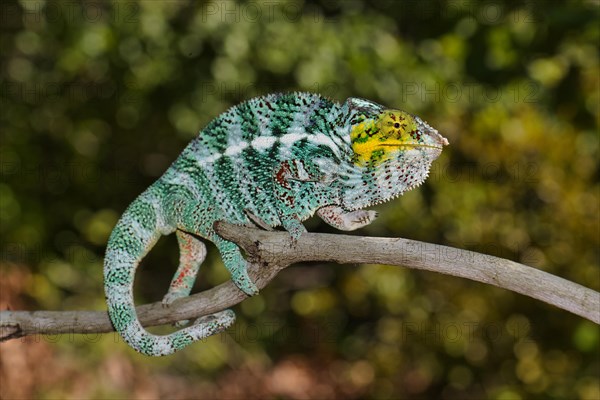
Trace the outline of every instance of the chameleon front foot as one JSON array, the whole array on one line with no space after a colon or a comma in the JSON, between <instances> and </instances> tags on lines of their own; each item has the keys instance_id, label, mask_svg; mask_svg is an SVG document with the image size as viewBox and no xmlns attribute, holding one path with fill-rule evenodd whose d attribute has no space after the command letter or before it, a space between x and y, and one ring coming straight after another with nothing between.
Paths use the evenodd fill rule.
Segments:
<instances>
[{"instance_id":1,"label":"chameleon front foot","mask_svg":"<svg viewBox=\"0 0 600 400\"><path fill-rule=\"evenodd\" d=\"M290 235L293 243L297 242L301 236L303 234L307 232L306 228L304 226L299 219L291 216L286 216L288 217L281 218L282 226Z\"/></svg>"}]
</instances>

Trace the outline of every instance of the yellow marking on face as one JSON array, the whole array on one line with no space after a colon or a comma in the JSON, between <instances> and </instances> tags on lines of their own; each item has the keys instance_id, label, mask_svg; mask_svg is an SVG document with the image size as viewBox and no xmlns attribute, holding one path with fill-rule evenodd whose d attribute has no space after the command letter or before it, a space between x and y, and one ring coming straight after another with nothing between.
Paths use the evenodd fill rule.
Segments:
<instances>
[{"instance_id":1,"label":"yellow marking on face","mask_svg":"<svg viewBox=\"0 0 600 400\"><path fill-rule=\"evenodd\" d=\"M418 126L414 118L409 114L399 110L385 110L375 119L368 119L355 125L352 129L351 134L351 141L354 154L354 162L358 165L363 165L371 163L376 164L390 158L400 150L406 150L424 145L420 135L424 134L418 130Z\"/></svg>"}]
</instances>

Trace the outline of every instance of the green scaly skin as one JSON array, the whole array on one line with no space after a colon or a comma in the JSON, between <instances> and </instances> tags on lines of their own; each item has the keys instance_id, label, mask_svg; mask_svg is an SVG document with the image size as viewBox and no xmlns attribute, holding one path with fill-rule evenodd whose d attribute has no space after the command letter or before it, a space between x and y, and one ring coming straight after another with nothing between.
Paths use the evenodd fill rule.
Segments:
<instances>
[{"instance_id":1,"label":"green scaly skin","mask_svg":"<svg viewBox=\"0 0 600 400\"><path fill-rule=\"evenodd\" d=\"M286 93L255 98L235 106L211 122L184 150L170 168L129 206L116 225L109 239L104 264L105 289L109 314L114 326L128 344L141 353L154 356L170 354L196 341L222 331L233 324L235 316L231 309L198 319L189 326L169 335L161 336L148 333L137 320L133 298L133 281L138 264L161 236L176 233L180 250L180 263L163 302L167 306L176 299L188 296L206 252L205 246L197 237L207 239L216 245L234 283L249 297L259 292L247 273L247 264L237 245L218 236L213 229L214 222L221 221L237 224L250 224L252 219L272 227L281 226L296 240L306 231L302 222L316 212L324 221L340 230L354 230L372 222L378 214L364 208L392 199L422 183L426 179L431 164L439 155L447 140L418 117L362 99L350 98L341 105L313 93Z\"/></svg>"}]
</instances>

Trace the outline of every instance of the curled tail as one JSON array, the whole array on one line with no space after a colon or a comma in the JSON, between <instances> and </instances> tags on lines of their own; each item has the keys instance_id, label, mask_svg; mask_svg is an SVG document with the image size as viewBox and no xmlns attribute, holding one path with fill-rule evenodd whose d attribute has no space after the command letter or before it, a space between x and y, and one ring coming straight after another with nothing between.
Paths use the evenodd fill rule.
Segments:
<instances>
[{"instance_id":1,"label":"curled tail","mask_svg":"<svg viewBox=\"0 0 600 400\"><path fill-rule=\"evenodd\" d=\"M194 342L222 331L234 323L235 316L231 309L197 319L193 325L168 335L161 336L152 334L146 331L137 318L133 296L133 286L135 273L141 259L150 251L161 235L157 226L158 219L156 213L156 209L149 200L142 195L130 205L115 227L108 242L104 263L104 273L105 291L108 307L109 316L115 328L129 345L139 352L147 355L156 356L168 355Z\"/></svg>"}]
</instances>

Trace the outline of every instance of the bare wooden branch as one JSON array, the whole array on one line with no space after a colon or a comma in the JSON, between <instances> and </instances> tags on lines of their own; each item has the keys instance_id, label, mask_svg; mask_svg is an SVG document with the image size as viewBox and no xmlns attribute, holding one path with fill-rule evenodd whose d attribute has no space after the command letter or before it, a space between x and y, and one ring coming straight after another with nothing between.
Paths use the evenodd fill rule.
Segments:
<instances>
[{"instance_id":1,"label":"bare wooden branch","mask_svg":"<svg viewBox=\"0 0 600 400\"><path fill-rule=\"evenodd\" d=\"M264 287L284 268L294 263L306 261L329 261L344 264L366 263L395 265L447 274L489 284L513 291L546 302L600 324L600 293L543 271L508 260L455 248L399 238L384 238L312 233L305 234L293 245L287 232L266 231L223 223L215 226L220 235L239 244L249 255L253 264L249 273L260 289ZM106 311L1 311L0 316L0 341L36 334L85 333L98 333L114 331ZM237 289L230 280L214 288L176 301L167 309L159 302L137 307L138 317L144 326L162 325L210 314L230 307L244 300L247 296Z\"/></svg>"}]
</instances>

